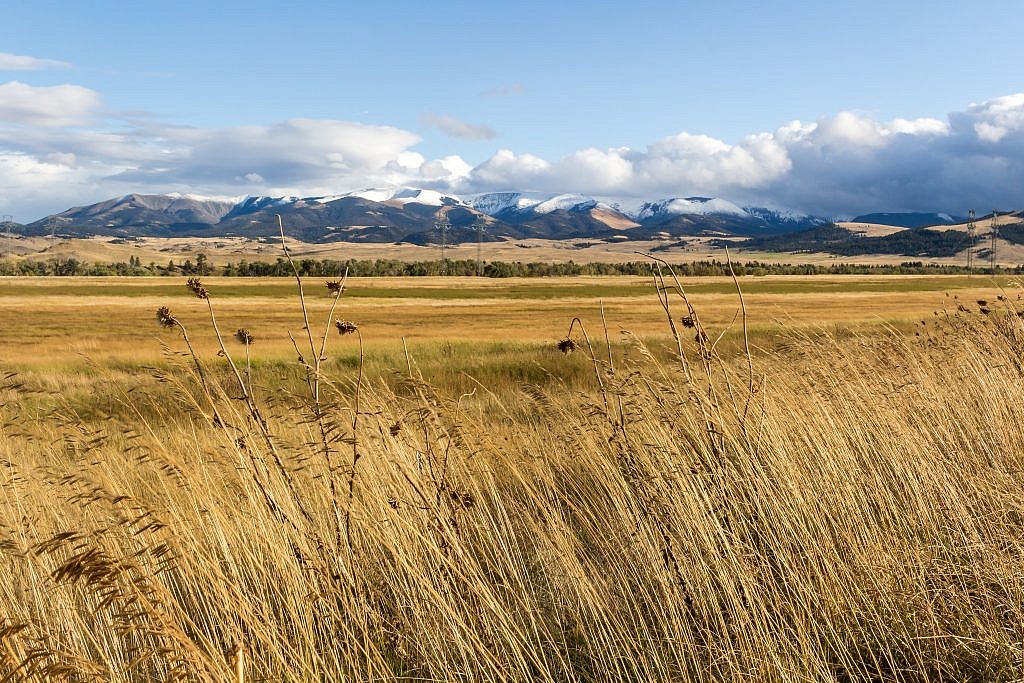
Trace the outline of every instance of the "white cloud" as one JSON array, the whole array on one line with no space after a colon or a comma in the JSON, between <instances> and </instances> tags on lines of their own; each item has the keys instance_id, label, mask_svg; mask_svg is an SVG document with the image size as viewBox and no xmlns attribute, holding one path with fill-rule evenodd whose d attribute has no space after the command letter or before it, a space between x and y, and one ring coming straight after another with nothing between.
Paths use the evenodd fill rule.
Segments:
<instances>
[{"instance_id":1,"label":"white cloud","mask_svg":"<svg viewBox=\"0 0 1024 683\"><path fill-rule=\"evenodd\" d=\"M892 133L898 134L917 135L948 135L950 131L948 123L932 118L920 118L912 120L898 118L887 124L887 130Z\"/></svg>"},{"instance_id":2,"label":"white cloud","mask_svg":"<svg viewBox=\"0 0 1024 683\"><path fill-rule=\"evenodd\" d=\"M133 132L130 137L139 143L133 151L145 151L144 157L137 166L121 174L120 179L148 183L186 183L202 186L221 187L236 178L273 187L292 187L330 182L362 184L363 179L393 175L401 160L408 159L408 148L420 140L414 133L387 126L375 126L346 121L295 119L269 126L244 126L224 128L194 128L154 126Z\"/></svg>"},{"instance_id":3,"label":"white cloud","mask_svg":"<svg viewBox=\"0 0 1024 683\"><path fill-rule=\"evenodd\" d=\"M67 62L57 60L37 58L29 56L0 52L0 71L32 71L71 68L71 64Z\"/></svg>"},{"instance_id":4,"label":"white cloud","mask_svg":"<svg viewBox=\"0 0 1024 683\"><path fill-rule=\"evenodd\" d=\"M0 84L0 205L23 220L37 219L43 213L134 191L237 195L247 193L318 195L405 183L458 193L508 189L552 193L578 193L625 197L718 196L740 203L803 210L825 215L849 215L871 211L935 210L963 214L967 208L1020 208L1024 201L1024 93L970 105L946 118L897 118L887 122L861 112L842 112L810 122L796 121L731 142L687 131L663 137L641 148L582 148L556 160L503 148L475 166L455 154L429 160L418 151L419 135L399 128L348 121L294 119L270 125L211 128L172 126L147 118L119 120L103 114L99 93L73 84L38 88L16 81Z\"/></svg>"},{"instance_id":5,"label":"white cloud","mask_svg":"<svg viewBox=\"0 0 1024 683\"><path fill-rule=\"evenodd\" d=\"M16 80L0 84L0 124L39 127L63 127L77 125L87 122L98 110L100 103L100 97L98 93L87 88L75 85L62 85L42 87L35 87Z\"/></svg>"},{"instance_id":6,"label":"white cloud","mask_svg":"<svg viewBox=\"0 0 1024 683\"><path fill-rule=\"evenodd\" d=\"M504 149L474 168L465 178L452 180L453 191L518 189L641 197L705 195L720 196L743 203L809 211L825 215L849 215L871 211L942 211L965 213L969 206L1019 208L1024 204L1024 94L997 98L949 115L948 122L934 118L878 120L866 114L845 111L813 122L792 121L771 132L750 135L735 143L686 132L656 140L640 151L621 148L606 150L584 149L553 162Z\"/></svg>"},{"instance_id":7,"label":"white cloud","mask_svg":"<svg viewBox=\"0 0 1024 683\"><path fill-rule=\"evenodd\" d=\"M430 114L423 117L423 124L439 129L450 137L471 140L488 140L497 137L497 133L490 127L483 125L469 123L448 115L439 116Z\"/></svg>"},{"instance_id":8,"label":"white cloud","mask_svg":"<svg viewBox=\"0 0 1024 683\"><path fill-rule=\"evenodd\" d=\"M551 168L551 164L543 159L529 154L517 155L511 150L501 149L490 158L473 169L468 182L474 186L487 189L510 189L537 190L544 183Z\"/></svg>"},{"instance_id":9,"label":"white cloud","mask_svg":"<svg viewBox=\"0 0 1024 683\"><path fill-rule=\"evenodd\" d=\"M980 105L972 105L967 109L966 116L975 118L974 129L980 139L992 143L998 143L1007 135L1011 133L1018 133L1024 130L1024 93L997 98Z\"/></svg>"},{"instance_id":10,"label":"white cloud","mask_svg":"<svg viewBox=\"0 0 1024 683\"><path fill-rule=\"evenodd\" d=\"M474 168L458 155L452 155L440 159L422 162L418 169L418 174L421 179L434 182L441 181L451 184L467 177Z\"/></svg>"},{"instance_id":11,"label":"white cloud","mask_svg":"<svg viewBox=\"0 0 1024 683\"><path fill-rule=\"evenodd\" d=\"M97 169L83 169L74 163L73 155L40 158L20 152L7 152L0 150L0 213L14 215L16 220L34 219L59 207L62 209L72 205L90 203L97 200L97 194L106 191L97 180ZM55 197L62 203L54 206ZM106 173L114 169L105 169ZM99 171L100 176L105 172Z\"/></svg>"}]
</instances>

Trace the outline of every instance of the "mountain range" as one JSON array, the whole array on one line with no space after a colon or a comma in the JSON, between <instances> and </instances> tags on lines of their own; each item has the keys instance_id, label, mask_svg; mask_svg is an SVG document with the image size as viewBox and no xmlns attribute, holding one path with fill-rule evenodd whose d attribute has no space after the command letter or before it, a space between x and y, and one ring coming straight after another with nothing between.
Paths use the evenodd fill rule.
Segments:
<instances>
[{"instance_id":1,"label":"mountain range","mask_svg":"<svg viewBox=\"0 0 1024 683\"><path fill-rule=\"evenodd\" d=\"M657 199L596 197L574 194L550 195L513 191L477 194L461 197L426 189L404 187L395 189L370 189L329 196L307 197L249 196L237 201L176 194L155 195L133 194L67 210L25 225L0 226L4 230L30 235L142 237L273 237L278 234L277 219L280 215L288 235L306 242L350 242L427 244L535 238L549 239L666 240L669 245L687 237L747 238L743 246L772 251L842 251L874 249L912 255L961 248L955 235L945 235L943 244L935 246L936 235L918 230L926 226L951 226L965 221L945 213L872 213L852 218L853 223L886 225L907 229L906 234L865 241L861 234L834 226L832 219L760 207L744 207L718 197L674 197Z\"/></svg>"},{"instance_id":2,"label":"mountain range","mask_svg":"<svg viewBox=\"0 0 1024 683\"><path fill-rule=\"evenodd\" d=\"M278 232L276 215L280 215L289 235L308 242L328 241L434 243L441 240L439 225L444 224L449 242L529 238L568 239L578 238L651 239L701 235L763 236L790 232L828 223L827 218L754 207L742 207L721 198L608 199L581 195L543 195L509 191L459 197L427 189L401 188L395 190L369 189L330 197L247 197L237 202L177 194L157 195L131 194L87 206L75 207L20 227L19 232L31 235L158 237L240 236L253 238L274 236Z\"/></svg>"}]
</instances>

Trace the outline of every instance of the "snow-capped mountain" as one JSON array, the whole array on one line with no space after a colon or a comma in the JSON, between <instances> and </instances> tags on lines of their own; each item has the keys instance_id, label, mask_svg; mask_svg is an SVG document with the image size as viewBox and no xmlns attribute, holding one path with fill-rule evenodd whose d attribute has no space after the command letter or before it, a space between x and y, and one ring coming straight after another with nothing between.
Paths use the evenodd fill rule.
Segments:
<instances>
[{"instance_id":1,"label":"snow-capped mountain","mask_svg":"<svg viewBox=\"0 0 1024 683\"><path fill-rule=\"evenodd\" d=\"M429 206L464 205L465 203L460 199L451 195L446 195L434 190L410 188L403 188L393 193L389 200L404 204L414 203Z\"/></svg>"},{"instance_id":2,"label":"snow-capped mountain","mask_svg":"<svg viewBox=\"0 0 1024 683\"><path fill-rule=\"evenodd\" d=\"M390 241L413 239L427 242L436 237L439 222L450 224L454 240L463 230L467 239L474 239L477 227L484 227L490 237L532 237L552 239L597 238L626 234L638 239L709 235L755 236L793 231L826 223L826 219L764 208L742 207L725 199L705 197L635 198L598 197L576 194L547 195L516 191L485 193L461 197L431 189L387 186L313 197L281 196L248 196L236 201L178 195L130 195L59 213L58 230L67 235L139 235L270 236L277 233L275 213L281 215L292 234L305 240ZM43 234L51 228L48 217L26 227L26 232Z\"/></svg>"},{"instance_id":3,"label":"snow-capped mountain","mask_svg":"<svg viewBox=\"0 0 1024 683\"><path fill-rule=\"evenodd\" d=\"M828 224L833 219L805 214L787 210L779 210L762 207L744 207L745 212L761 221L775 232L786 232L805 229Z\"/></svg>"},{"instance_id":4,"label":"snow-capped mountain","mask_svg":"<svg viewBox=\"0 0 1024 683\"><path fill-rule=\"evenodd\" d=\"M642 223L661 222L675 216L685 215L690 216L723 215L740 216L744 217L748 215L742 208L724 199L700 197L691 197L687 198L672 198L654 202L644 202L632 217Z\"/></svg>"},{"instance_id":5,"label":"snow-capped mountain","mask_svg":"<svg viewBox=\"0 0 1024 683\"><path fill-rule=\"evenodd\" d=\"M551 213L555 211L586 211L599 205L597 200L592 197L576 194L564 194L552 197L537 204L531 207L533 212L537 214L544 214Z\"/></svg>"},{"instance_id":6,"label":"snow-capped mountain","mask_svg":"<svg viewBox=\"0 0 1024 683\"><path fill-rule=\"evenodd\" d=\"M467 203L475 209L493 217L499 217L508 212L522 212L540 203L540 199L529 197L523 193L511 191L479 194L467 197Z\"/></svg>"},{"instance_id":7,"label":"snow-capped mountain","mask_svg":"<svg viewBox=\"0 0 1024 683\"><path fill-rule=\"evenodd\" d=\"M252 213L273 207L289 206L300 200L299 197L292 196L284 197L252 196L250 195L234 205L227 214L220 219L231 218Z\"/></svg>"},{"instance_id":8,"label":"snow-capped mountain","mask_svg":"<svg viewBox=\"0 0 1024 683\"><path fill-rule=\"evenodd\" d=\"M393 187L391 188L367 188L353 191L342 194L322 197L315 199L321 203L328 203L344 198L358 198L376 202L383 202L392 201L401 204L416 203L431 206L438 206L464 203L460 198L433 190L408 187Z\"/></svg>"}]
</instances>

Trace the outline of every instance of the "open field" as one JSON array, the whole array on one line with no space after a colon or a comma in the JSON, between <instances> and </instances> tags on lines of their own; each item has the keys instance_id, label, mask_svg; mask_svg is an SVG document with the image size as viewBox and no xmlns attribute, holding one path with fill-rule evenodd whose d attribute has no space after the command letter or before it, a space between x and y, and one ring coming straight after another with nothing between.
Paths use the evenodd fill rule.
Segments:
<instances>
[{"instance_id":1,"label":"open field","mask_svg":"<svg viewBox=\"0 0 1024 683\"><path fill-rule=\"evenodd\" d=\"M402 340L416 349L442 342L535 345L551 345L564 335L571 318L579 316L593 335L600 336L602 303L613 336L622 328L640 336L666 336L665 319L650 279L637 277L591 278L488 279L482 278L351 278L335 315L359 324L368 354L402 348ZM75 367L89 364L152 364L160 359L159 339L173 345L177 335L158 329L154 316L157 307L168 306L190 328L195 346L203 353L216 352L216 338L204 322L206 305L188 294L184 278L6 278L0 279L0 349L9 368ZM749 327L756 335L768 335L785 327L906 325L951 304L947 292L967 300L995 297L999 286L1015 291L1014 278L947 276L772 276L741 279L750 314ZM221 327L227 336L242 326L257 337L251 353L256 360L292 359L295 353L288 333L302 335L303 320L296 304L294 279L209 278L204 280L215 302ZM694 278L683 282L710 327L720 331L733 322L738 311L734 285L728 278ZM324 318L333 303L321 280L306 282L310 310Z\"/></svg>"},{"instance_id":2,"label":"open field","mask_svg":"<svg viewBox=\"0 0 1024 683\"><path fill-rule=\"evenodd\" d=\"M196 298L181 278L8 278L0 281L0 371L0 411L0 680L7 681L504 681L846 681L1017 680L1024 663L1024 367L1024 329L1018 283L1012 278L895 276L742 277L749 357L740 300L729 278L688 278L663 301L644 278L352 278L337 307L320 280L305 281L313 351L291 279L204 278L209 300ZM212 307L238 374L219 356L208 305ZM358 331L339 337L331 319L355 321ZM256 337L250 348L233 336L241 326ZM315 363L323 330L330 332L321 366ZM188 352L177 324L184 325L200 362ZM677 345L662 304L680 333Z\"/></svg>"},{"instance_id":3,"label":"open field","mask_svg":"<svg viewBox=\"0 0 1024 683\"><path fill-rule=\"evenodd\" d=\"M43 237L19 238L9 241L0 236L0 254L10 253L16 258L39 260L75 258L88 263L126 262L136 256L143 265L153 263L163 265L172 260L179 264L203 252L215 266L242 260L272 262L281 256L279 242L243 238L140 238L129 241L108 237L51 240ZM531 239L484 243L479 254L484 261L563 263L571 260L578 263L617 263L642 260L640 254L656 250L660 256L674 262L710 259L726 260L725 250L712 244L716 237L686 237L686 246L667 246L676 240L607 242L599 240L553 240ZM439 247L408 244L331 242L314 244L289 240L296 258L333 259L393 259L410 262L437 260L440 256ZM769 263L829 265L834 264L893 264L922 259L899 255L866 255L842 257L821 253L783 253L733 249L733 257L743 261L753 260ZM1024 263L1024 246L999 240L999 262L1006 268ZM477 244L449 245L448 257L454 259L477 259ZM886 226L845 223L841 225L872 236L890 234L899 230ZM965 254L952 257L923 259L927 263L946 265L965 265ZM988 221L978 221L978 240L988 235ZM1019 220L1004 217L999 219L1002 225ZM964 226L952 226L948 229L962 230ZM738 245L742 238L734 238Z\"/></svg>"}]
</instances>

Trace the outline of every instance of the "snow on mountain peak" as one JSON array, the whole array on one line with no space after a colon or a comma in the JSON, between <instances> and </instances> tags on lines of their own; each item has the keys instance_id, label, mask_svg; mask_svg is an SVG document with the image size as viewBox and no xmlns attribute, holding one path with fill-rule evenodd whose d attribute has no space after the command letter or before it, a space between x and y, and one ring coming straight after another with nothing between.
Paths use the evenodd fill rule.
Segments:
<instances>
[{"instance_id":1,"label":"snow on mountain peak","mask_svg":"<svg viewBox=\"0 0 1024 683\"><path fill-rule=\"evenodd\" d=\"M521 192L508 191L510 192L494 192L475 195L468 198L468 204L477 211L491 216L495 216L507 210L523 211L539 204L540 200L528 197Z\"/></svg>"},{"instance_id":2,"label":"snow on mountain peak","mask_svg":"<svg viewBox=\"0 0 1024 683\"><path fill-rule=\"evenodd\" d=\"M594 198L577 194L565 194L558 195L535 205L532 208L535 213L542 214L550 213L554 211L563 210L567 211L572 210L582 211L596 207L599 203Z\"/></svg>"},{"instance_id":3,"label":"snow on mountain peak","mask_svg":"<svg viewBox=\"0 0 1024 683\"><path fill-rule=\"evenodd\" d=\"M366 188L364 189L352 191L338 197L350 197L359 198L371 201L380 202L386 201L390 199L395 195L395 188Z\"/></svg>"},{"instance_id":4,"label":"snow on mountain peak","mask_svg":"<svg viewBox=\"0 0 1024 683\"><path fill-rule=\"evenodd\" d=\"M742 216L749 215L744 209L724 199L700 197L691 197L687 198L671 198L656 202L645 203L637 212L635 218L641 221L660 216L689 215L706 215L719 214Z\"/></svg>"},{"instance_id":5,"label":"snow on mountain peak","mask_svg":"<svg viewBox=\"0 0 1024 683\"><path fill-rule=\"evenodd\" d=\"M392 195L391 200L399 202L403 204L414 203L432 206L441 206L454 203L463 204L462 199L433 190L410 188L403 188Z\"/></svg>"}]
</instances>

